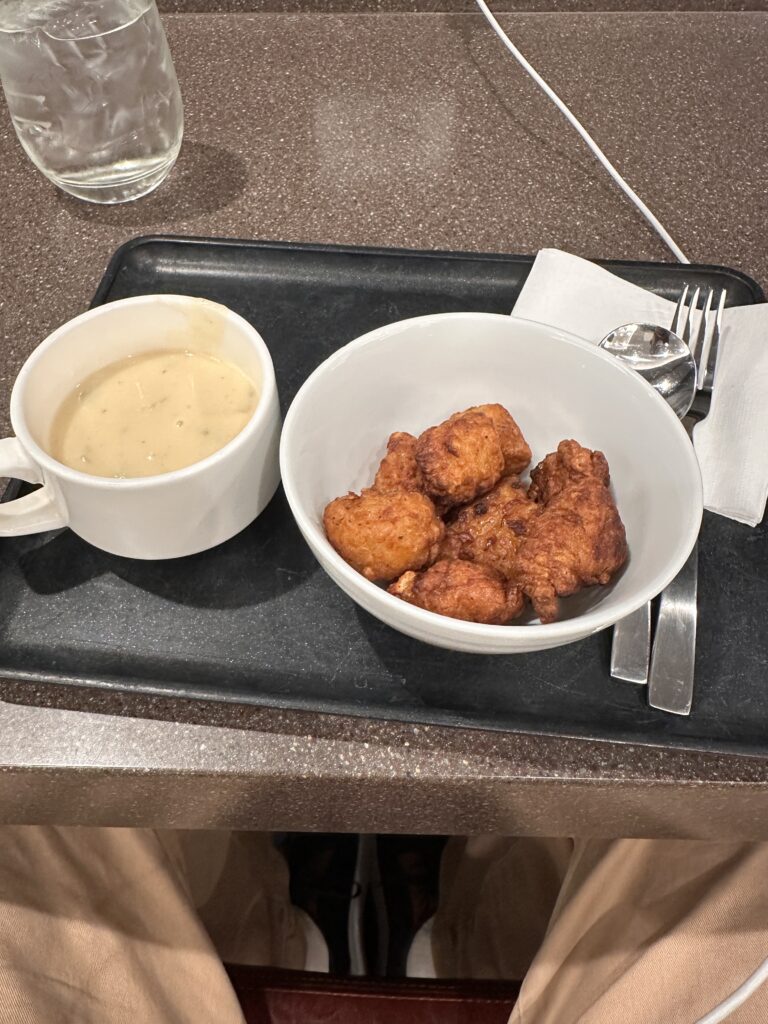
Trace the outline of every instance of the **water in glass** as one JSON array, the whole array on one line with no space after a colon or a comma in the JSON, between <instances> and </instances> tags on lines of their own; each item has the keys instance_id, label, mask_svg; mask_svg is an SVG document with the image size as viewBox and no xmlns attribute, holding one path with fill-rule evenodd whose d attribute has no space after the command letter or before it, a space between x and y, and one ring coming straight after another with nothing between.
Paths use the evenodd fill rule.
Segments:
<instances>
[{"instance_id":1,"label":"water in glass","mask_svg":"<svg viewBox=\"0 0 768 1024\"><path fill-rule=\"evenodd\" d=\"M160 184L171 170L180 149L183 129L183 110L177 79L155 0L1 0L0 5L0 75L17 136L30 159L56 185L79 198L101 203L115 203L142 197Z\"/></svg>"}]
</instances>

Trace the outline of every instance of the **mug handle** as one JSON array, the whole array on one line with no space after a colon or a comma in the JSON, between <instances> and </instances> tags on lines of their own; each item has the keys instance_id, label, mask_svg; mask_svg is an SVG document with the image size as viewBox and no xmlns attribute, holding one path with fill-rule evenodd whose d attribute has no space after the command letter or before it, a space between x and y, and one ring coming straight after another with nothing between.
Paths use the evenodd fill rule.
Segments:
<instances>
[{"instance_id":1,"label":"mug handle","mask_svg":"<svg viewBox=\"0 0 768 1024\"><path fill-rule=\"evenodd\" d=\"M37 533L67 526L67 519L62 511L50 486L46 484L27 496L0 504L0 536L14 536ZM30 458L16 438L0 439L0 477L9 477L32 483L43 483L41 471Z\"/></svg>"}]
</instances>

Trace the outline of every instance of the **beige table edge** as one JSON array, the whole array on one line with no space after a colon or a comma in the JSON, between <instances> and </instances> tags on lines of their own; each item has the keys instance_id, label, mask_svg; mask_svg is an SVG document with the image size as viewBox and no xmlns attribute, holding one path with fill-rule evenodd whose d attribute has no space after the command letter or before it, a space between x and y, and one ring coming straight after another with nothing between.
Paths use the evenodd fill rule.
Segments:
<instances>
[{"instance_id":1,"label":"beige table edge","mask_svg":"<svg viewBox=\"0 0 768 1024\"><path fill-rule=\"evenodd\" d=\"M565 739L426 727L258 709L262 722L275 718L274 729L229 728L0 703L0 822L380 832L559 834L768 838L768 818L751 813L768 780L764 761Z\"/></svg>"}]
</instances>

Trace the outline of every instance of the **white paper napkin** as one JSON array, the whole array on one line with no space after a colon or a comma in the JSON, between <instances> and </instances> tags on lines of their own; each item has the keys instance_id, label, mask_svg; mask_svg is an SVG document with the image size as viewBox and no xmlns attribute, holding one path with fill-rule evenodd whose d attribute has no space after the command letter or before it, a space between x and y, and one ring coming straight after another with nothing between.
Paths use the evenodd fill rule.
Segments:
<instances>
[{"instance_id":1,"label":"white paper napkin","mask_svg":"<svg viewBox=\"0 0 768 1024\"><path fill-rule=\"evenodd\" d=\"M723 316L723 326L710 413L694 430L694 445L702 471L705 508L755 527L762 519L768 495L768 304L725 309ZM612 329L630 322L646 322L670 326L676 305L622 279L588 261L557 250L541 249L513 310L515 316L550 324L597 344Z\"/></svg>"}]
</instances>

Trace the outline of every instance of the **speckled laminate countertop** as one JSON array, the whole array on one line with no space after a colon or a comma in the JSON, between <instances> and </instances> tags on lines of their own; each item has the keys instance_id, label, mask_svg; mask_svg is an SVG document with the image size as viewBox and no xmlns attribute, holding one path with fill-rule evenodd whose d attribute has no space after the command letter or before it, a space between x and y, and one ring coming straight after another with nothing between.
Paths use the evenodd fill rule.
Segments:
<instances>
[{"instance_id":1,"label":"speckled laminate countertop","mask_svg":"<svg viewBox=\"0 0 768 1024\"><path fill-rule=\"evenodd\" d=\"M159 193L135 205L98 210L60 195L27 163L6 123L0 129L0 293L0 427L7 432L7 399L13 378L32 347L54 326L86 307L112 249L135 234L163 232L396 246L529 252L553 244L587 256L666 259L667 253L504 52L478 16L463 14L168 14L166 21L185 100L187 136L178 167ZM0 819L15 821L354 830L768 837L768 819L755 813L768 781L767 761L570 740L398 725L298 713L147 699L129 705L112 696L0 682ZM768 253L765 246L768 140L764 110L768 63L768 13L561 13L507 14L503 20L527 55L576 110L694 261L730 264L768 282Z\"/></svg>"}]
</instances>

